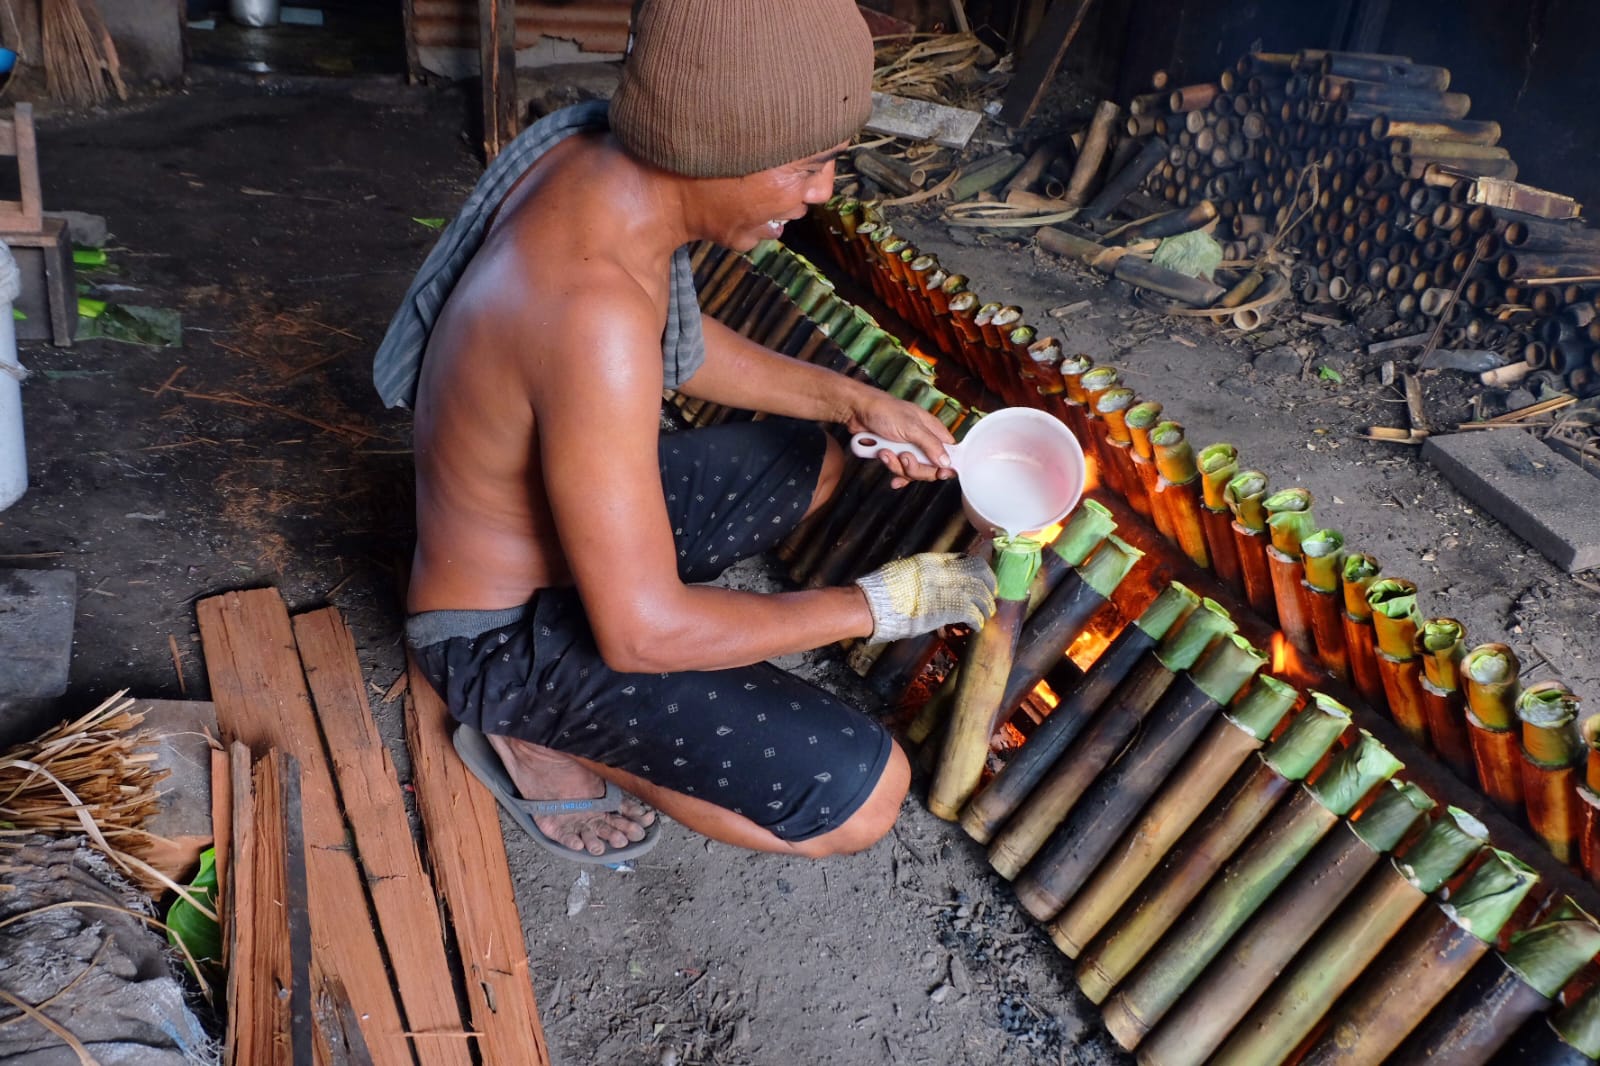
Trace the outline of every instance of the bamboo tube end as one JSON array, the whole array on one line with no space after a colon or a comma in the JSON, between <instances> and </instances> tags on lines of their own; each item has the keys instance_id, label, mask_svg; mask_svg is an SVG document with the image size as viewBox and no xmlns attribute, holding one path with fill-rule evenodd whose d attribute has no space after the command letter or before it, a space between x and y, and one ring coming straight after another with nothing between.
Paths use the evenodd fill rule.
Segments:
<instances>
[{"instance_id":1,"label":"bamboo tube end","mask_svg":"<svg viewBox=\"0 0 1600 1066\"><path fill-rule=\"evenodd\" d=\"M1079 943L1074 935L1068 930L1062 927L1058 921L1048 926L1047 930L1055 946L1068 958L1077 959L1086 945Z\"/></svg>"},{"instance_id":2,"label":"bamboo tube end","mask_svg":"<svg viewBox=\"0 0 1600 1066\"><path fill-rule=\"evenodd\" d=\"M969 837L981 845L988 845L993 837L994 828L982 814L972 803L968 803L962 810L959 820L959 824Z\"/></svg>"},{"instance_id":3,"label":"bamboo tube end","mask_svg":"<svg viewBox=\"0 0 1600 1066\"><path fill-rule=\"evenodd\" d=\"M1150 1028L1138 1015L1120 992L1108 1000L1103 1006L1103 1020L1107 1030L1124 1050L1131 1052L1137 1048Z\"/></svg>"}]
</instances>

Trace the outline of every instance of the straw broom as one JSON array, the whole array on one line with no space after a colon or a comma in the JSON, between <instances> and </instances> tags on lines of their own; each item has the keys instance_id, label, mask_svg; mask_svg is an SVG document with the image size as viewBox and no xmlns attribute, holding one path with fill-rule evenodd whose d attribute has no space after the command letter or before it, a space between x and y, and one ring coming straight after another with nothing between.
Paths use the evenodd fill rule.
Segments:
<instances>
[{"instance_id":1,"label":"straw broom","mask_svg":"<svg viewBox=\"0 0 1600 1066\"><path fill-rule=\"evenodd\" d=\"M52 96L72 104L91 105L102 102L115 90L119 98L126 99L128 94L120 75L120 66L115 47L93 0L43 0L41 16L42 41L48 88Z\"/></svg>"}]
</instances>

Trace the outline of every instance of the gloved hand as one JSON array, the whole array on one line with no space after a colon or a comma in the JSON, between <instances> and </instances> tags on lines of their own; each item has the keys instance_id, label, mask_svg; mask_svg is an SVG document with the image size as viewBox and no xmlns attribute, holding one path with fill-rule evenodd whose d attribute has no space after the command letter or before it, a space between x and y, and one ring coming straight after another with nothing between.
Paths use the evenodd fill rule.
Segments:
<instances>
[{"instance_id":1,"label":"gloved hand","mask_svg":"<svg viewBox=\"0 0 1600 1066\"><path fill-rule=\"evenodd\" d=\"M893 561L855 580L867 598L874 624L869 643L886 642L928 632L949 624L962 623L977 628L995 611L996 578L985 560L956 553L924 553Z\"/></svg>"}]
</instances>

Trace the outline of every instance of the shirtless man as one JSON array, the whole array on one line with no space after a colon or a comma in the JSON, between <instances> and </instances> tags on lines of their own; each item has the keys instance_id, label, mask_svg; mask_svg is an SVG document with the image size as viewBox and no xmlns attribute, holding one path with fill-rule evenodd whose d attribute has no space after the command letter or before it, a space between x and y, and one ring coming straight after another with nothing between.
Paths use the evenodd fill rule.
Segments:
<instances>
[{"instance_id":1,"label":"shirtless man","mask_svg":"<svg viewBox=\"0 0 1600 1066\"><path fill-rule=\"evenodd\" d=\"M760 595L702 584L737 559L771 548L834 490L843 469L842 451L816 424L825 421L919 445L936 465L882 452L896 482L950 476L942 447L951 436L929 413L846 377L778 355L701 316L683 290L683 245L700 239L747 251L832 194L835 156L867 116L871 42L853 2L810 0L778 18L764 0L645 0L635 9L634 36L621 87L610 105L582 105L547 118L505 151L425 265L378 356L379 382L397 358L414 364L418 539L408 601L408 642L458 721L457 750L538 843L567 857L616 862L655 843L657 810L712 838L754 849L818 856L861 850L889 831L909 785L907 759L878 723L765 661L847 638L895 639L958 621L978 624L992 608L993 578L981 560L929 555L898 561L846 587ZM662 388L778 417L660 436ZM432 310L405 324L433 283Z\"/></svg>"}]
</instances>

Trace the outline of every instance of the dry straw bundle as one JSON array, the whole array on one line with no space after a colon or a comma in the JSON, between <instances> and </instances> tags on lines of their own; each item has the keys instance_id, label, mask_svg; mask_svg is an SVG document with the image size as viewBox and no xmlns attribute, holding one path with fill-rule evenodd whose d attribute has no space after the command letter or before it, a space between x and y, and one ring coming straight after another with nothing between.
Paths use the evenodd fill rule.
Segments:
<instances>
[{"instance_id":1,"label":"dry straw bundle","mask_svg":"<svg viewBox=\"0 0 1600 1066\"><path fill-rule=\"evenodd\" d=\"M876 50L873 86L876 91L958 107L973 106L995 92L1000 84L990 69L996 62L995 54L972 33L954 33L921 38L905 37L890 38Z\"/></svg>"},{"instance_id":2,"label":"dry straw bundle","mask_svg":"<svg viewBox=\"0 0 1600 1066\"><path fill-rule=\"evenodd\" d=\"M127 99L128 91L121 77L117 51L94 0L42 0L43 59L49 93L57 99L77 105L92 105L105 101L114 90L119 99Z\"/></svg>"}]
</instances>

